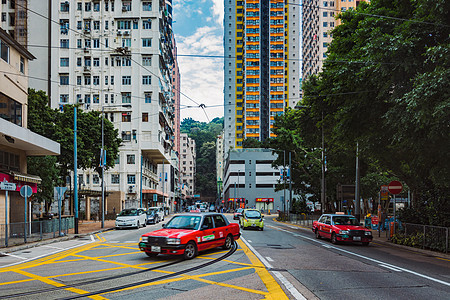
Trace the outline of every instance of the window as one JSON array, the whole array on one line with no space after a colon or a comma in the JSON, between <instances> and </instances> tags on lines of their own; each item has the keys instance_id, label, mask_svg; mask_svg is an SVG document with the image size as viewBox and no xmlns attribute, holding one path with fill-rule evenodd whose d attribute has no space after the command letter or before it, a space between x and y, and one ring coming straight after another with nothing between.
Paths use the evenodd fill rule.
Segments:
<instances>
[{"instance_id":1,"label":"window","mask_svg":"<svg viewBox=\"0 0 450 300\"><path fill-rule=\"evenodd\" d=\"M131 85L131 76L122 76L122 85Z\"/></svg>"},{"instance_id":2,"label":"window","mask_svg":"<svg viewBox=\"0 0 450 300\"><path fill-rule=\"evenodd\" d=\"M95 174L93 174L93 176L92 180L93 184L99 184L99 175Z\"/></svg>"},{"instance_id":3,"label":"window","mask_svg":"<svg viewBox=\"0 0 450 300\"><path fill-rule=\"evenodd\" d=\"M105 85L108 85L108 76L105 76ZM105 96L107 96L106 94ZM107 97L106 98L107 100ZM107 103L107 102L106 101L106 103Z\"/></svg>"},{"instance_id":4,"label":"window","mask_svg":"<svg viewBox=\"0 0 450 300\"><path fill-rule=\"evenodd\" d=\"M82 83L82 77L81 76L77 76L77 85L81 85Z\"/></svg>"},{"instance_id":5,"label":"window","mask_svg":"<svg viewBox=\"0 0 450 300\"><path fill-rule=\"evenodd\" d=\"M77 2L77 10L81 11L82 9L82 2Z\"/></svg>"},{"instance_id":6,"label":"window","mask_svg":"<svg viewBox=\"0 0 450 300\"><path fill-rule=\"evenodd\" d=\"M93 103L98 104L99 102L99 94L94 94L93 97Z\"/></svg>"},{"instance_id":7,"label":"window","mask_svg":"<svg viewBox=\"0 0 450 300\"><path fill-rule=\"evenodd\" d=\"M93 58L93 66L95 67L99 67L100 63L99 64L100 59L98 58Z\"/></svg>"},{"instance_id":8,"label":"window","mask_svg":"<svg viewBox=\"0 0 450 300\"><path fill-rule=\"evenodd\" d=\"M139 21L135 20L133 22L133 29L138 29L138 22Z\"/></svg>"},{"instance_id":9,"label":"window","mask_svg":"<svg viewBox=\"0 0 450 300\"><path fill-rule=\"evenodd\" d=\"M151 30L151 21L150 19L148 20L143 20L143 29L149 30L150 28Z\"/></svg>"},{"instance_id":10,"label":"window","mask_svg":"<svg viewBox=\"0 0 450 300\"><path fill-rule=\"evenodd\" d=\"M84 99L85 103L91 103L91 98L89 94L87 94L87 96L86 94L84 98L86 99Z\"/></svg>"},{"instance_id":11,"label":"window","mask_svg":"<svg viewBox=\"0 0 450 300\"><path fill-rule=\"evenodd\" d=\"M142 64L145 66L151 66L151 56L143 56L142 59Z\"/></svg>"},{"instance_id":12,"label":"window","mask_svg":"<svg viewBox=\"0 0 450 300\"><path fill-rule=\"evenodd\" d=\"M60 47L63 48L69 48L69 40L67 39L61 39L60 42ZM2 59L3 57L3 49L2 51Z\"/></svg>"},{"instance_id":13,"label":"window","mask_svg":"<svg viewBox=\"0 0 450 300\"><path fill-rule=\"evenodd\" d=\"M69 58L60 58L60 67L68 67L69 65Z\"/></svg>"},{"instance_id":14,"label":"window","mask_svg":"<svg viewBox=\"0 0 450 300\"><path fill-rule=\"evenodd\" d=\"M82 21L77 21L77 29L80 30L82 29Z\"/></svg>"},{"instance_id":15,"label":"window","mask_svg":"<svg viewBox=\"0 0 450 300\"><path fill-rule=\"evenodd\" d=\"M94 2L94 9L93 7L94 12L99 12L100 10L100 3L98 2Z\"/></svg>"},{"instance_id":16,"label":"window","mask_svg":"<svg viewBox=\"0 0 450 300\"><path fill-rule=\"evenodd\" d=\"M61 94L60 97L60 103L68 103L69 99L69 95L67 94Z\"/></svg>"},{"instance_id":17,"label":"window","mask_svg":"<svg viewBox=\"0 0 450 300\"><path fill-rule=\"evenodd\" d=\"M111 85L114 85L114 76L111 76Z\"/></svg>"},{"instance_id":18,"label":"window","mask_svg":"<svg viewBox=\"0 0 450 300\"><path fill-rule=\"evenodd\" d=\"M150 85L151 83L151 75L143 75L142 78L142 84L145 85Z\"/></svg>"},{"instance_id":19,"label":"window","mask_svg":"<svg viewBox=\"0 0 450 300\"><path fill-rule=\"evenodd\" d=\"M127 175L127 183L130 184L135 184L136 182L136 175Z\"/></svg>"},{"instance_id":20,"label":"window","mask_svg":"<svg viewBox=\"0 0 450 300\"><path fill-rule=\"evenodd\" d=\"M133 154L129 154L131 155L127 155L127 164L135 164L135 155Z\"/></svg>"},{"instance_id":21,"label":"window","mask_svg":"<svg viewBox=\"0 0 450 300\"><path fill-rule=\"evenodd\" d=\"M131 103L131 93L129 92L122 92L122 103Z\"/></svg>"},{"instance_id":22,"label":"window","mask_svg":"<svg viewBox=\"0 0 450 300\"><path fill-rule=\"evenodd\" d=\"M143 111L142 116L142 122L148 122L148 113L145 112L145 114Z\"/></svg>"},{"instance_id":23,"label":"window","mask_svg":"<svg viewBox=\"0 0 450 300\"><path fill-rule=\"evenodd\" d=\"M99 85L99 76L93 76L93 85Z\"/></svg>"},{"instance_id":24,"label":"window","mask_svg":"<svg viewBox=\"0 0 450 300\"><path fill-rule=\"evenodd\" d=\"M5 62L9 63L9 46L5 43L2 40L0 44L1 50L1 57Z\"/></svg>"},{"instance_id":25,"label":"window","mask_svg":"<svg viewBox=\"0 0 450 300\"><path fill-rule=\"evenodd\" d=\"M122 47L131 47L131 39L129 38L123 38L122 41Z\"/></svg>"},{"instance_id":26,"label":"window","mask_svg":"<svg viewBox=\"0 0 450 300\"><path fill-rule=\"evenodd\" d=\"M323 22L323 27L328 27L328 22Z\"/></svg>"},{"instance_id":27,"label":"window","mask_svg":"<svg viewBox=\"0 0 450 300\"><path fill-rule=\"evenodd\" d=\"M82 40L81 39L77 39L77 48L82 48ZM68 49L68 44L67 47Z\"/></svg>"},{"instance_id":28,"label":"window","mask_svg":"<svg viewBox=\"0 0 450 300\"><path fill-rule=\"evenodd\" d=\"M85 5L85 11L91 11L91 2L86 2Z\"/></svg>"},{"instance_id":29,"label":"window","mask_svg":"<svg viewBox=\"0 0 450 300\"><path fill-rule=\"evenodd\" d=\"M105 30L108 30L109 28L109 23L107 19L105 22ZM106 3L108 3L107 1Z\"/></svg>"},{"instance_id":30,"label":"window","mask_svg":"<svg viewBox=\"0 0 450 300\"><path fill-rule=\"evenodd\" d=\"M104 103L108 103L108 94L105 94L104 97Z\"/></svg>"},{"instance_id":31,"label":"window","mask_svg":"<svg viewBox=\"0 0 450 300\"><path fill-rule=\"evenodd\" d=\"M152 93L150 92L146 92L145 94L144 92L145 103L151 103L151 101Z\"/></svg>"},{"instance_id":32,"label":"window","mask_svg":"<svg viewBox=\"0 0 450 300\"><path fill-rule=\"evenodd\" d=\"M100 44L100 43L99 39L93 39L93 48L99 48Z\"/></svg>"},{"instance_id":33,"label":"window","mask_svg":"<svg viewBox=\"0 0 450 300\"><path fill-rule=\"evenodd\" d=\"M90 57L86 57L85 56L84 61L86 67L90 67L91 65L91 58Z\"/></svg>"},{"instance_id":34,"label":"window","mask_svg":"<svg viewBox=\"0 0 450 300\"><path fill-rule=\"evenodd\" d=\"M84 85L90 85L91 83L91 76L89 75L85 75L84 78Z\"/></svg>"},{"instance_id":35,"label":"window","mask_svg":"<svg viewBox=\"0 0 450 300\"><path fill-rule=\"evenodd\" d=\"M131 11L132 6L131 5L131 1L123 1L122 4L122 11L125 12Z\"/></svg>"},{"instance_id":36,"label":"window","mask_svg":"<svg viewBox=\"0 0 450 300\"><path fill-rule=\"evenodd\" d=\"M114 184L119 184L120 182L120 174L111 174L111 183Z\"/></svg>"},{"instance_id":37,"label":"window","mask_svg":"<svg viewBox=\"0 0 450 300\"><path fill-rule=\"evenodd\" d=\"M151 47L151 38L143 38L142 41L142 47Z\"/></svg>"},{"instance_id":38,"label":"window","mask_svg":"<svg viewBox=\"0 0 450 300\"><path fill-rule=\"evenodd\" d=\"M60 75L60 85L68 85L69 83L69 75L67 74L63 74L65 75Z\"/></svg>"},{"instance_id":39,"label":"window","mask_svg":"<svg viewBox=\"0 0 450 300\"><path fill-rule=\"evenodd\" d=\"M122 114L122 122L131 122L131 112L125 112L123 113Z\"/></svg>"},{"instance_id":40,"label":"window","mask_svg":"<svg viewBox=\"0 0 450 300\"><path fill-rule=\"evenodd\" d=\"M25 59L22 57L20 57L20 71L21 73L25 73Z\"/></svg>"},{"instance_id":41,"label":"window","mask_svg":"<svg viewBox=\"0 0 450 300\"><path fill-rule=\"evenodd\" d=\"M120 29L127 30L131 29L131 21L129 20L119 20L117 23L117 28Z\"/></svg>"},{"instance_id":42,"label":"window","mask_svg":"<svg viewBox=\"0 0 450 300\"><path fill-rule=\"evenodd\" d=\"M94 30L99 30L100 28L100 22L98 21L94 21L93 26L94 24Z\"/></svg>"},{"instance_id":43,"label":"window","mask_svg":"<svg viewBox=\"0 0 450 300\"><path fill-rule=\"evenodd\" d=\"M143 11L151 11L152 9L152 2L151 2L146 1L142 3L142 7Z\"/></svg>"},{"instance_id":44,"label":"window","mask_svg":"<svg viewBox=\"0 0 450 300\"><path fill-rule=\"evenodd\" d=\"M11 109L3 109L1 114L0 112L0 118L2 118L19 126L22 126L22 104L19 103L5 95L1 93L0 94L0 107L5 107Z\"/></svg>"},{"instance_id":45,"label":"window","mask_svg":"<svg viewBox=\"0 0 450 300\"><path fill-rule=\"evenodd\" d=\"M91 48L91 40L89 39L85 39L85 48Z\"/></svg>"}]
</instances>

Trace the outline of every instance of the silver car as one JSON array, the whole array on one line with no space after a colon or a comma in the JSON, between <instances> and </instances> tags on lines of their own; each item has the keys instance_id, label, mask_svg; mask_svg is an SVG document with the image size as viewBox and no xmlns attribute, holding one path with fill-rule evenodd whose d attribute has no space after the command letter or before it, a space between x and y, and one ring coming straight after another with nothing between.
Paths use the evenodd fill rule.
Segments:
<instances>
[{"instance_id":1,"label":"silver car","mask_svg":"<svg viewBox=\"0 0 450 300\"><path fill-rule=\"evenodd\" d=\"M140 208L131 208L129 209L125 209L120 212L117 216L116 218L115 225L116 229L125 228L140 228L141 226L145 227L147 222L147 215L144 209Z\"/></svg>"}]
</instances>

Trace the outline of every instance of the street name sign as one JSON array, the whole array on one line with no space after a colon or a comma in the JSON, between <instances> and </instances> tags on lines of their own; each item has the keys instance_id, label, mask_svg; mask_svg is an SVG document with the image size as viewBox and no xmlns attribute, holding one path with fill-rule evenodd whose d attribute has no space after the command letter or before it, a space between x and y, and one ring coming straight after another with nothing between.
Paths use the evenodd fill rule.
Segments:
<instances>
[{"instance_id":1,"label":"street name sign","mask_svg":"<svg viewBox=\"0 0 450 300\"><path fill-rule=\"evenodd\" d=\"M0 182L0 188L1 190L14 191L16 190L16 184L14 183L12 183L4 181L2 182Z\"/></svg>"}]
</instances>

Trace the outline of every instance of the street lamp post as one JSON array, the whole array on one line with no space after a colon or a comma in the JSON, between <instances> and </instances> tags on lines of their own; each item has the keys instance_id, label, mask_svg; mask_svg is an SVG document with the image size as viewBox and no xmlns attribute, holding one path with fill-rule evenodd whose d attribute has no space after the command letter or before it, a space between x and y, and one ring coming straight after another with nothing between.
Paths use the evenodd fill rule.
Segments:
<instances>
[{"instance_id":1,"label":"street lamp post","mask_svg":"<svg viewBox=\"0 0 450 300\"><path fill-rule=\"evenodd\" d=\"M101 120L101 138L102 142L101 151L101 162L100 162L102 170L102 181L101 185L102 197L102 215L101 228L104 228L105 210L105 198L104 193L105 195L104 186L104 172L106 165L106 152L104 149L104 105L102 105ZM120 107L131 108L131 104L122 104L120 105L111 105L107 107Z\"/></svg>"}]
</instances>

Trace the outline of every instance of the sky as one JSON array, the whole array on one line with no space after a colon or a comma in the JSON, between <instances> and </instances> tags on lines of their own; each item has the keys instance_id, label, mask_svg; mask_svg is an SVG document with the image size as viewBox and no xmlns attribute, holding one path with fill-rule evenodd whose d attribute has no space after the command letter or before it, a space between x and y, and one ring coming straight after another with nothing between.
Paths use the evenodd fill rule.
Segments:
<instances>
[{"instance_id":1,"label":"sky","mask_svg":"<svg viewBox=\"0 0 450 300\"><path fill-rule=\"evenodd\" d=\"M223 56L223 0L173 0L173 27L178 53L178 60L181 78L181 120L190 117L196 121L208 122L217 117L223 117L223 87L223 58L213 58L200 56ZM206 105L205 112L192 101Z\"/></svg>"}]
</instances>

